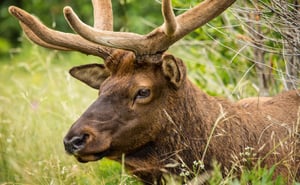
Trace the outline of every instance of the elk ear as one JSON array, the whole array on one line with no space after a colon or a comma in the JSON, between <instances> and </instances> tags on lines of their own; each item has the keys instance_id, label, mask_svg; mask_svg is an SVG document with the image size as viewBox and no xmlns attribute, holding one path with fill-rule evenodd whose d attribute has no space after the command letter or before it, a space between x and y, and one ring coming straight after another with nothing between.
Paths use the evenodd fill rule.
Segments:
<instances>
[{"instance_id":1,"label":"elk ear","mask_svg":"<svg viewBox=\"0 0 300 185\"><path fill-rule=\"evenodd\" d=\"M177 89L180 87L185 78L186 74L186 69L181 59L175 58L174 56L167 54L163 56L163 58L162 67L164 75L169 79L172 85Z\"/></svg>"},{"instance_id":2,"label":"elk ear","mask_svg":"<svg viewBox=\"0 0 300 185\"><path fill-rule=\"evenodd\" d=\"M69 72L73 77L83 82L93 88L98 89L102 83L110 74L109 70L102 64L86 64L88 65L84 65L73 67Z\"/></svg>"}]
</instances>

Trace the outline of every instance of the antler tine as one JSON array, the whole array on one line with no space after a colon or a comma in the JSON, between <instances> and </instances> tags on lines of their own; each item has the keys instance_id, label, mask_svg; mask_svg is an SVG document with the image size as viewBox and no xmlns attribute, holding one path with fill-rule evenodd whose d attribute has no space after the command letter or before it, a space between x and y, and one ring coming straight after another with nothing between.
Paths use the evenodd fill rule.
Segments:
<instances>
[{"instance_id":1,"label":"antler tine","mask_svg":"<svg viewBox=\"0 0 300 185\"><path fill-rule=\"evenodd\" d=\"M162 12L165 20L164 24L146 35L141 35L128 32L113 32L97 30L83 23L73 11L72 9L68 7L64 9L65 16L73 30L83 37L90 41L109 47L117 48L134 51L137 55L161 53L165 51L170 46L190 32L206 23L217 16L237 0L206 0L195 7L176 17L173 12L170 0L163 0L162 5Z\"/></svg>"},{"instance_id":2,"label":"antler tine","mask_svg":"<svg viewBox=\"0 0 300 185\"><path fill-rule=\"evenodd\" d=\"M66 51L69 51L70 49L63 47L62 47L55 45L50 44L45 42L37 36L35 35L33 31L24 24L21 22L20 21L20 26L21 26L26 36L35 43L39 45L50 49L54 49Z\"/></svg>"},{"instance_id":3,"label":"antler tine","mask_svg":"<svg viewBox=\"0 0 300 185\"><path fill-rule=\"evenodd\" d=\"M65 7L64 10L65 17L72 28L73 30L83 37L92 42L94 42L105 46L122 49L132 50L136 52L137 52L143 48L144 46L138 43L142 40L144 40L144 36L139 34L124 32L115 32L103 30L99 30L92 27L82 22L74 12L71 7ZM131 41L131 44L127 43Z\"/></svg>"},{"instance_id":4,"label":"antler tine","mask_svg":"<svg viewBox=\"0 0 300 185\"><path fill-rule=\"evenodd\" d=\"M94 28L100 30L114 31L113 30L113 20L112 5L111 0L92 0L92 2L94 10Z\"/></svg>"},{"instance_id":5,"label":"antler tine","mask_svg":"<svg viewBox=\"0 0 300 185\"><path fill-rule=\"evenodd\" d=\"M23 28L26 35L34 42L44 47L61 50L72 50L79 51L83 53L98 56L104 59L108 57L110 52L110 49L100 46L99 45L84 39L78 35L57 31L49 28L44 25L39 20L20 8L13 6L9 7L9 12L18 19L21 23L22 28Z\"/></svg>"},{"instance_id":6,"label":"antler tine","mask_svg":"<svg viewBox=\"0 0 300 185\"><path fill-rule=\"evenodd\" d=\"M170 36L174 34L176 30L177 26L176 18L172 8L171 0L163 0L162 3L162 12L164 19L164 31L166 35Z\"/></svg>"},{"instance_id":7,"label":"antler tine","mask_svg":"<svg viewBox=\"0 0 300 185\"><path fill-rule=\"evenodd\" d=\"M201 3L193 8L180 15L176 17L177 22L180 27L176 35L175 34L176 40L177 40L199 27L200 27L219 15L220 14L235 2L237 0L206 0Z\"/></svg>"}]
</instances>

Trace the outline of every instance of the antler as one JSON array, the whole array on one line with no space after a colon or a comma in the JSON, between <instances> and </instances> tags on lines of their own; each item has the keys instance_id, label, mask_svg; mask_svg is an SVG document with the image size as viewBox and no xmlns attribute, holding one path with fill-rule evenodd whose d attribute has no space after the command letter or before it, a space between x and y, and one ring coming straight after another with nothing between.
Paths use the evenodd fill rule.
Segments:
<instances>
[{"instance_id":1,"label":"antler","mask_svg":"<svg viewBox=\"0 0 300 185\"><path fill-rule=\"evenodd\" d=\"M47 48L62 50L68 51L71 50L79 51L83 53L98 56L104 59L109 56L112 51L111 48L104 47L98 44L89 41L76 34L66 33L54 30L47 27L36 18L31 15L25 11L21 9L14 6L9 7L9 12L19 20L21 26L28 38L37 44ZM112 31L113 27L113 22L111 0L93 0L94 14L94 25L95 29ZM99 10L101 6L101 11Z\"/></svg>"},{"instance_id":2,"label":"antler","mask_svg":"<svg viewBox=\"0 0 300 185\"><path fill-rule=\"evenodd\" d=\"M105 58L113 51L109 48L116 48L134 51L138 55L162 53L170 46L190 32L206 23L217 16L236 1L234 0L206 0L195 7L176 17L175 17L170 0L162 0L162 12L164 19L164 24L145 35L141 35L128 32L113 32L112 29L113 25L111 1L107 0L92 0L94 11L94 27L89 26L82 22L74 12L71 7L64 7L64 13L65 17L74 31L80 35L78 35L56 31L44 26L40 21L23 10L13 6L9 8L10 13L16 17L21 21L21 25L28 37L36 43L42 46L62 50L76 50L87 54L91 54Z\"/></svg>"},{"instance_id":3,"label":"antler","mask_svg":"<svg viewBox=\"0 0 300 185\"><path fill-rule=\"evenodd\" d=\"M77 16L70 7L65 7L64 12L65 16L73 30L83 37L92 42L111 47L134 51L135 53L140 55L145 54L153 54L165 51L174 43L195 29L203 25L220 14L228 7L236 1L234 0L206 0L195 7L176 17L173 12L171 2L170 0L162 0L162 11L164 18L164 24L154 30L146 35L142 35L126 32L110 32L97 30L83 23Z\"/></svg>"}]
</instances>

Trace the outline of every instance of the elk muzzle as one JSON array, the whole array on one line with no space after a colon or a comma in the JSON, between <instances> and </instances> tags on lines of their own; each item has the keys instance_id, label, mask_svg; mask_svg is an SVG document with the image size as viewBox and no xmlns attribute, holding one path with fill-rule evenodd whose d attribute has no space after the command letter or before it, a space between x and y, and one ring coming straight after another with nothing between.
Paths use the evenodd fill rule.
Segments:
<instances>
[{"instance_id":1,"label":"elk muzzle","mask_svg":"<svg viewBox=\"0 0 300 185\"><path fill-rule=\"evenodd\" d=\"M103 98L100 98L94 102L80 117L71 127L65 137L63 141L65 149L67 153L76 157L78 161L82 162L95 161L100 159L108 155L111 146L112 140L112 132L113 128L116 128L113 123L114 123L114 117L112 113L114 111L110 108L112 107L108 102L110 101L103 101Z\"/></svg>"},{"instance_id":2,"label":"elk muzzle","mask_svg":"<svg viewBox=\"0 0 300 185\"><path fill-rule=\"evenodd\" d=\"M83 130L82 132L74 133L71 127L71 132L68 133L65 137L63 141L65 149L66 152L71 155L75 156L79 162L83 162L94 161L98 160L106 156L110 153L111 137L111 135L107 132L94 132Z\"/></svg>"}]
</instances>

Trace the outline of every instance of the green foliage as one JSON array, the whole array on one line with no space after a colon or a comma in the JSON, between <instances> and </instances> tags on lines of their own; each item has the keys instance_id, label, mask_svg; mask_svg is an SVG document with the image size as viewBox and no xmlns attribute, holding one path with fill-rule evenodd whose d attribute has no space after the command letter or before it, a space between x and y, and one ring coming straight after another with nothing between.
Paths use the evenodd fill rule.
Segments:
<instances>
[{"instance_id":1,"label":"green foliage","mask_svg":"<svg viewBox=\"0 0 300 185\"><path fill-rule=\"evenodd\" d=\"M247 170L243 173L240 180L240 184L246 184L250 183L253 185L258 185L263 184L268 185L278 185L285 184L285 183L281 176L276 177L273 181L273 175L275 168L275 166L274 165L271 169L261 168L260 167L257 169L252 169L251 171Z\"/></svg>"},{"instance_id":2,"label":"green foliage","mask_svg":"<svg viewBox=\"0 0 300 185\"><path fill-rule=\"evenodd\" d=\"M274 178L274 171L276 167L274 165L271 169L263 168L258 166L254 168L249 170L250 169L243 170L241 174L239 179L236 178L235 174L231 174L227 176L224 178L221 173L220 170L220 165L216 163L214 163L214 169L212 173L212 178L209 179L209 184L214 185L218 184L221 185L245 185L249 184L254 185L285 185L286 183L281 175ZM294 185L297 185L296 181Z\"/></svg>"}]
</instances>

